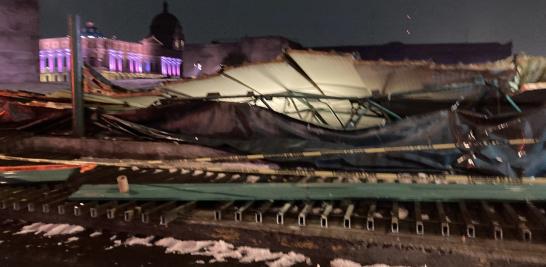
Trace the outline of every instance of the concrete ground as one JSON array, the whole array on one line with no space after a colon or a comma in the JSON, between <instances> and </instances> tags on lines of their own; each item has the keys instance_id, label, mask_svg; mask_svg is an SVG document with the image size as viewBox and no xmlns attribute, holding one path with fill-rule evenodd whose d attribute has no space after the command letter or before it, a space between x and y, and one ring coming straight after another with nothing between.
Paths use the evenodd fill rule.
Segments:
<instances>
[{"instance_id":1,"label":"concrete ground","mask_svg":"<svg viewBox=\"0 0 546 267\"><path fill-rule=\"evenodd\" d=\"M264 266L264 263L243 264L233 261L209 263L212 257L166 254L164 248L158 247L149 247L136 245L132 246L122 246L113 247L114 241L110 239L114 237L119 240L126 240L130 235L104 231L100 236L89 236L95 231L86 230L77 234L48 237L33 234L13 235L25 225L31 224L26 222L8 220L0 224L0 266L35 266L49 267L78 266L82 267L101 266L132 266L214 266L218 267L239 266L251 267L258 266ZM79 240L68 242L75 237ZM306 265L294 265L298 266L308 266Z\"/></svg>"}]
</instances>

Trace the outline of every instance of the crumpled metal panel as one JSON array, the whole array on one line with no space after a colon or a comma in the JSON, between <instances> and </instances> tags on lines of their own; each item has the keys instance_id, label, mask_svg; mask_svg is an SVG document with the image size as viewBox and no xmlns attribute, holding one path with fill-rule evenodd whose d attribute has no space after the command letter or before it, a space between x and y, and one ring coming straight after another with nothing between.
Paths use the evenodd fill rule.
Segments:
<instances>
[{"instance_id":1,"label":"crumpled metal panel","mask_svg":"<svg viewBox=\"0 0 546 267\"><path fill-rule=\"evenodd\" d=\"M334 149L346 149L368 147L390 147L453 143L457 149L420 151L407 151L391 153L366 154L350 153L320 157L276 159L276 162L306 164L321 168L376 171L417 172L449 172L471 174L481 174L513 177L546 175L546 152L544 145L546 138L546 108L539 109L519 115L487 117L463 111L440 111L421 116L410 117L384 127L350 131L338 131L315 126L263 109L244 104L220 102L187 101L164 106L101 117L110 127L142 137L160 140L179 141L226 149L230 151L243 154L296 153ZM537 139L536 143L519 146L509 145L506 140Z\"/></svg>"},{"instance_id":2,"label":"crumpled metal panel","mask_svg":"<svg viewBox=\"0 0 546 267\"><path fill-rule=\"evenodd\" d=\"M307 79L305 79L302 75L286 62L280 61L275 62L270 62L246 65L241 67L228 69L224 73L253 88L258 90L260 94L266 94L285 93L288 91L312 94L321 94Z\"/></svg>"},{"instance_id":3,"label":"crumpled metal panel","mask_svg":"<svg viewBox=\"0 0 546 267\"><path fill-rule=\"evenodd\" d=\"M253 90L235 81L224 76L215 76L207 78L199 79L181 82L166 83L163 87L177 94L192 97L206 97L210 93L218 93L224 96L233 96L246 95L248 92Z\"/></svg>"},{"instance_id":4,"label":"crumpled metal panel","mask_svg":"<svg viewBox=\"0 0 546 267\"><path fill-rule=\"evenodd\" d=\"M372 95L364 80L361 79L354 66L355 61L353 57L347 54L342 54L324 53L293 50L289 50L288 54L318 86L325 95L334 96L365 97Z\"/></svg>"},{"instance_id":5,"label":"crumpled metal panel","mask_svg":"<svg viewBox=\"0 0 546 267\"><path fill-rule=\"evenodd\" d=\"M515 73L512 65L504 61L496 63L473 65L438 65L428 62L396 62L374 61L360 61L354 65L361 77L370 90L376 90L382 95L396 94L441 88L454 84L471 84L482 83L495 80L500 81L500 85L506 87L508 81L512 79Z\"/></svg>"}]
</instances>

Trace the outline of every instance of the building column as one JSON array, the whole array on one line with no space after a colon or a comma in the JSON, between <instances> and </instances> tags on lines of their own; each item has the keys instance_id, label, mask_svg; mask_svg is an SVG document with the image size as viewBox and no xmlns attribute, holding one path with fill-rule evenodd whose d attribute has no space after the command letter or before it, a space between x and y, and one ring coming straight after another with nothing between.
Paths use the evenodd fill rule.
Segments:
<instances>
[{"instance_id":1,"label":"building column","mask_svg":"<svg viewBox=\"0 0 546 267\"><path fill-rule=\"evenodd\" d=\"M150 73L152 71L151 68L151 63L149 58L148 60L146 60L144 64L145 64L145 70L144 70L146 73Z\"/></svg>"},{"instance_id":2,"label":"building column","mask_svg":"<svg viewBox=\"0 0 546 267\"><path fill-rule=\"evenodd\" d=\"M181 68L182 62L181 60L177 60L176 72L176 76L179 77L181 77Z\"/></svg>"},{"instance_id":3,"label":"building column","mask_svg":"<svg viewBox=\"0 0 546 267\"><path fill-rule=\"evenodd\" d=\"M68 72L71 71L71 51L68 49L66 49L65 52L66 68L66 69Z\"/></svg>"},{"instance_id":4,"label":"building column","mask_svg":"<svg viewBox=\"0 0 546 267\"><path fill-rule=\"evenodd\" d=\"M122 72L123 70L123 62L122 55L118 54L117 59L117 66L116 68L118 72Z\"/></svg>"},{"instance_id":5,"label":"building column","mask_svg":"<svg viewBox=\"0 0 546 267\"><path fill-rule=\"evenodd\" d=\"M161 71L162 75L167 75L167 65L165 60L166 59L162 57L161 60Z\"/></svg>"},{"instance_id":6,"label":"building column","mask_svg":"<svg viewBox=\"0 0 546 267\"><path fill-rule=\"evenodd\" d=\"M142 73L143 71L142 62L143 64L142 59L140 56L137 60L137 71L138 73Z\"/></svg>"},{"instance_id":7,"label":"building column","mask_svg":"<svg viewBox=\"0 0 546 267\"><path fill-rule=\"evenodd\" d=\"M112 50L109 50L108 54L109 58L109 71L114 72L115 72L116 66L116 61L114 53Z\"/></svg>"},{"instance_id":8,"label":"building column","mask_svg":"<svg viewBox=\"0 0 546 267\"><path fill-rule=\"evenodd\" d=\"M48 69L50 73L51 73L55 72L55 68L54 70L55 64L55 55L53 51L49 51L48 56Z\"/></svg>"},{"instance_id":9,"label":"building column","mask_svg":"<svg viewBox=\"0 0 546 267\"><path fill-rule=\"evenodd\" d=\"M132 73L134 73L134 59L130 57L128 57L129 68L129 72Z\"/></svg>"},{"instance_id":10,"label":"building column","mask_svg":"<svg viewBox=\"0 0 546 267\"><path fill-rule=\"evenodd\" d=\"M46 57L43 51L40 51L39 55L40 61L40 72L43 73L45 72L46 66Z\"/></svg>"},{"instance_id":11,"label":"building column","mask_svg":"<svg viewBox=\"0 0 546 267\"><path fill-rule=\"evenodd\" d=\"M64 57L62 51L57 51L57 70L60 74L61 73L63 72L64 62Z\"/></svg>"},{"instance_id":12,"label":"building column","mask_svg":"<svg viewBox=\"0 0 546 267\"><path fill-rule=\"evenodd\" d=\"M134 72L136 73L140 72L138 70L138 57L135 57L133 60L134 68Z\"/></svg>"}]
</instances>

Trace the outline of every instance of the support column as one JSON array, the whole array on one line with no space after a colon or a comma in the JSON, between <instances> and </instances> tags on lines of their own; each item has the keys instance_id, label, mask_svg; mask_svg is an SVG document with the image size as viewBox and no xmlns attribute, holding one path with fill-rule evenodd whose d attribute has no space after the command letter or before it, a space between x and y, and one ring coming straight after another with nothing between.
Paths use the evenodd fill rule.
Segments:
<instances>
[{"instance_id":1,"label":"support column","mask_svg":"<svg viewBox=\"0 0 546 267\"><path fill-rule=\"evenodd\" d=\"M46 69L46 57L42 51L41 51L39 55L40 63L40 73L44 73Z\"/></svg>"},{"instance_id":2,"label":"support column","mask_svg":"<svg viewBox=\"0 0 546 267\"><path fill-rule=\"evenodd\" d=\"M179 77L181 76L181 62L182 64L181 60L177 60L176 71L176 76Z\"/></svg>"},{"instance_id":3,"label":"support column","mask_svg":"<svg viewBox=\"0 0 546 267\"><path fill-rule=\"evenodd\" d=\"M129 68L129 72L132 73L134 73L134 59L132 57L128 57Z\"/></svg>"},{"instance_id":4,"label":"support column","mask_svg":"<svg viewBox=\"0 0 546 267\"><path fill-rule=\"evenodd\" d=\"M57 72L61 73L63 72L64 62L64 56L62 52L63 51L57 51Z\"/></svg>"},{"instance_id":5,"label":"support column","mask_svg":"<svg viewBox=\"0 0 546 267\"><path fill-rule=\"evenodd\" d=\"M117 68L116 68L118 72L122 72L123 70L123 61L122 56L123 55L119 54L117 56Z\"/></svg>"},{"instance_id":6,"label":"support column","mask_svg":"<svg viewBox=\"0 0 546 267\"><path fill-rule=\"evenodd\" d=\"M162 75L168 75L167 69L167 65L165 59L166 58L161 58L161 71Z\"/></svg>"},{"instance_id":7,"label":"support column","mask_svg":"<svg viewBox=\"0 0 546 267\"><path fill-rule=\"evenodd\" d=\"M143 71L142 62L143 64L142 59L142 57L139 57L137 61L137 69L138 73L142 73Z\"/></svg>"},{"instance_id":8,"label":"support column","mask_svg":"<svg viewBox=\"0 0 546 267\"><path fill-rule=\"evenodd\" d=\"M113 52L113 51L110 50L108 54L109 58L109 71L115 71L116 66L116 62L114 61L116 61L115 56Z\"/></svg>"},{"instance_id":9,"label":"support column","mask_svg":"<svg viewBox=\"0 0 546 267\"><path fill-rule=\"evenodd\" d=\"M48 54L48 71L51 73L55 72L55 55L53 51L49 51Z\"/></svg>"},{"instance_id":10,"label":"support column","mask_svg":"<svg viewBox=\"0 0 546 267\"><path fill-rule=\"evenodd\" d=\"M73 133L75 136L84 137L85 132L84 117L84 108L82 76L81 40L80 27L80 19L79 15L70 15L68 21L70 40L72 68L71 75L72 99L72 121Z\"/></svg>"},{"instance_id":11,"label":"support column","mask_svg":"<svg viewBox=\"0 0 546 267\"><path fill-rule=\"evenodd\" d=\"M71 53L69 49L66 49L65 52L66 68L67 71L71 71L71 64L72 66L71 59Z\"/></svg>"}]
</instances>

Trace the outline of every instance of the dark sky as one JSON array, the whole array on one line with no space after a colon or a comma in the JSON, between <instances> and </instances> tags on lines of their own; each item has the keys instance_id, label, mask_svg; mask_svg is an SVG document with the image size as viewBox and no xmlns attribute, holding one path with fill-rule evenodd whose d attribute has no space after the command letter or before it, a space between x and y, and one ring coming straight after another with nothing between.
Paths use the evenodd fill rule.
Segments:
<instances>
[{"instance_id":1,"label":"dark sky","mask_svg":"<svg viewBox=\"0 0 546 267\"><path fill-rule=\"evenodd\" d=\"M231 39L243 36L270 35L282 35L299 42L306 46L319 46L361 44L378 44L396 41L408 43L485 42L514 42L514 51L546 55L546 1L540 0L328 0L170 0L170 11L181 20L188 43L208 42L214 39ZM71 13L79 13L85 19L93 20L103 33L109 36L116 34L118 38L132 41L141 39L147 34L150 21L162 8L162 0L39 0L41 5L41 33L43 37L54 37L66 35L66 14Z\"/></svg>"}]
</instances>

